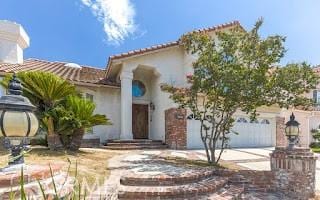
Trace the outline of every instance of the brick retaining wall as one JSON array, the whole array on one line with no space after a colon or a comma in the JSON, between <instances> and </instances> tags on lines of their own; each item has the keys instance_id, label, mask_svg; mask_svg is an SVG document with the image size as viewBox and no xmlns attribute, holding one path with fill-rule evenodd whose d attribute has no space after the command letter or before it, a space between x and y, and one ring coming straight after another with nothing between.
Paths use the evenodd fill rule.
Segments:
<instances>
[{"instance_id":1,"label":"brick retaining wall","mask_svg":"<svg viewBox=\"0 0 320 200\"><path fill-rule=\"evenodd\" d=\"M284 147L277 147L270 156L271 164L271 171L238 170L238 171L221 169L219 170L215 170L215 175L230 177L228 182L244 186L245 191L250 191L275 192L280 192L293 199L306 200L315 196L315 184L316 158L309 148L295 148L294 150L290 150Z\"/></svg>"}]
</instances>

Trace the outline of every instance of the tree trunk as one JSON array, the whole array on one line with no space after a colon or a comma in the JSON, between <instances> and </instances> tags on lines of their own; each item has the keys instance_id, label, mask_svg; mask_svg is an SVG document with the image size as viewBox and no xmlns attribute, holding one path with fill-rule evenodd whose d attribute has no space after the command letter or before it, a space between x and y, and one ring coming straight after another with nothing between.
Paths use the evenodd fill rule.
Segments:
<instances>
[{"instance_id":1,"label":"tree trunk","mask_svg":"<svg viewBox=\"0 0 320 200\"><path fill-rule=\"evenodd\" d=\"M56 134L52 134L50 135L48 133L47 137L47 140L48 146L50 150L59 150L63 149L63 145L60 139L60 136Z\"/></svg>"},{"instance_id":2,"label":"tree trunk","mask_svg":"<svg viewBox=\"0 0 320 200\"><path fill-rule=\"evenodd\" d=\"M70 146L70 150L74 151L78 151L81 145L84 133L85 133L85 129L84 128L80 128L75 130L74 131L74 132L72 136Z\"/></svg>"},{"instance_id":3,"label":"tree trunk","mask_svg":"<svg viewBox=\"0 0 320 200\"><path fill-rule=\"evenodd\" d=\"M47 143L50 150L59 150L63 149L63 145L62 143L59 135L55 134L54 130L54 126L53 119L52 117L48 117L47 124Z\"/></svg>"}]
</instances>

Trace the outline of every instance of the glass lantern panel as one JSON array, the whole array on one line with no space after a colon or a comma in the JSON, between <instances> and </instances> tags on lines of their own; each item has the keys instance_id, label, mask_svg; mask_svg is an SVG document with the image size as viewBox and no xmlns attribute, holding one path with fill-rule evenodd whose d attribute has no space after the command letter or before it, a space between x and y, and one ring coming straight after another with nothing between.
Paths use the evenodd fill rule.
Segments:
<instances>
[{"instance_id":1,"label":"glass lantern panel","mask_svg":"<svg viewBox=\"0 0 320 200\"><path fill-rule=\"evenodd\" d=\"M286 136L298 136L299 132L299 127L295 126L289 126L285 128L285 130Z\"/></svg>"},{"instance_id":2,"label":"glass lantern panel","mask_svg":"<svg viewBox=\"0 0 320 200\"><path fill-rule=\"evenodd\" d=\"M299 132L299 128L296 126L292 126L291 129L291 135L296 136L298 136Z\"/></svg>"},{"instance_id":3,"label":"glass lantern panel","mask_svg":"<svg viewBox=\"0 0 320 200\"><path fill-rule=\"evenodd\" d=\"M3 127L7 137L25 137L27 133L28 129L28 120L26 115L24 112L12 111L8 111L4 114L3 121Z\"/></svg>"},{"instance_id":4,"label":"glass lantern panel","mask_svg":"<svg viewBox=\"0 0 320 200\"><path fill-rule=\"evenodd\" d=\"M30 120L31 124L29 136L32 137L36 134L38 130L39 124L37 117L32 113L28 113L30 117Z\"/></svg>"}]
</instances>

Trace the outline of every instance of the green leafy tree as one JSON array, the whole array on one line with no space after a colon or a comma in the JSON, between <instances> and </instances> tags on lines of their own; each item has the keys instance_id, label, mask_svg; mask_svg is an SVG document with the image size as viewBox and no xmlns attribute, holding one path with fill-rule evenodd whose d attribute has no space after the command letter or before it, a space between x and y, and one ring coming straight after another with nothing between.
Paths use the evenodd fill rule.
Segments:
<instances>
[{"instance_id":1,"label":"green leafy tree","mask_svg":"<svg viewBox=\"0 0 320 200\"><path fill-rule=\"evenodd\" d=\"M294 63L281 67L277 67L285 52L284 44L285 38L277 35L261 38L258 32L263 20L259 20L255 25L253 29L249 31L245 31L239 26L226 31L217 33L217 39L214 39L205 32L193 32L183 36L180 40L187 52L196 56L197 58L193 64L194 74L187 76L189 87L179 88L172 85L163 85L162 89L172 94L169 96L182 108L190 110L200 122L199 132L205 148L208 162L212 164L217 164L223 151L228 145L229 135L232 131L234 121L233 117L236 111L240 110L245 112L250 115L252 120L257 116L256 109L261 106L267 106L276 105L287 108L291 106L302 106L306 107L312 105L312 101L306 98L301 95L316 87L318 78L313 72L310 66L305 63ZM220 152L216 155L216 148L220 148Z\"/></svg>"}]
</instances>

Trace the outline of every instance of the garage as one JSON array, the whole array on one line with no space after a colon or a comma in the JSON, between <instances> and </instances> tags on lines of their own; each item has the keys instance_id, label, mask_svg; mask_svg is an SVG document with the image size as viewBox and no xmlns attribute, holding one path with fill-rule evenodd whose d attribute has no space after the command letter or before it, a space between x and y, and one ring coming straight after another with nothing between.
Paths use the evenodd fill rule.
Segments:
<instances>
[{"instance_id":1,"label":"garage","mask_svg":"<svg viewBox=\"0 0 320 200\"><path fill-rule=\"evenodd\" d=\"M230 136L229 146L232 148L258 147L269 147L275 145L275 123L274 119L270 118L258 118L254 121L250 121L249 117L236 117L236 121L232 130L239 134L230 133L229 138ZM203 149L203 144L200 135L200 121L194 118L193 115L189 115L187 119L187 149Z\"/></svg>"}]
</instances>

